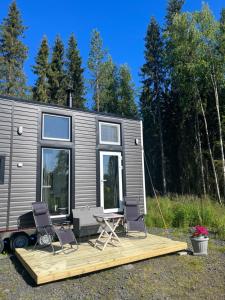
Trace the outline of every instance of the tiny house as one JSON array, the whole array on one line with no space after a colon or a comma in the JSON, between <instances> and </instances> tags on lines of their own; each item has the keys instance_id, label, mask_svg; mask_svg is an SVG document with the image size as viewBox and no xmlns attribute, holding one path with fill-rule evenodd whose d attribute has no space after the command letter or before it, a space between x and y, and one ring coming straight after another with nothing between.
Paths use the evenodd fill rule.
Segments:
<instances>
[{"instance_id":1,"label":"tiny house","mask_svg":"<svg viewBox=\"0 0 225 300\"><path fill-rule=\"evenodd\" d=\"M73 109L69 107L61 107L8 97L0 96L0 250L2 250L4 239L8 239L17 246L21 246L29 235L35 232L31 216L31 203L37 201L43 201L47 202L51 216L56 221L62 219L69 219L72 209L88 206L93 207L103 206L105 212L123 212L123 196L138 196L142 213L146 212L144 168L142 127L142 121L137 119L131 119L113 115Z\"/></svg>"}]
</instances>

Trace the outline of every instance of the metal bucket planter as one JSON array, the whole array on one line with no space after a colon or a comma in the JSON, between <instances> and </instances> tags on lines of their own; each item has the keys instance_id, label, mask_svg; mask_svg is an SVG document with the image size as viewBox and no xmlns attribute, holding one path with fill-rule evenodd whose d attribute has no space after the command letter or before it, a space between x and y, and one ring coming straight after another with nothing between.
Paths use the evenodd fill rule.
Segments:
<instances>
[{"instance_id":1,"label":"metal bucket planter","mask_svg":"<svg viewBox=\"0 0 225 300\"><path fill-rule=\"evenodd\" d=\"M190 238L191 240L193 251L193 255L207 255L208 253L207 254L208 248L208 242L209 238L207 237L192 237Z\"/></svg>"}]
</instances>

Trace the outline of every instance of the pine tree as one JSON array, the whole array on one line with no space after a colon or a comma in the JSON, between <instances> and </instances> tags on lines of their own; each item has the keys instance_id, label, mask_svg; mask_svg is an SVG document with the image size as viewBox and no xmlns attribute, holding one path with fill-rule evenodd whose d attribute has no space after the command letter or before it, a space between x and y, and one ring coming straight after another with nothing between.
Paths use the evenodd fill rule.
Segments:
<instances>
[{"instance_id":1,"label":"pine tree","mask_svg":"<svg viewBox=\"0 0 225 300\"><path fill-rule=\"evenodd\" d=\"M147 120L144 119L144 129L145 127L145 122L149 123L148 118L152 118L150 114L146 114L146 110L147 111L151 112L157 121L153 123L155 125L152 129L154 135L158 136L158 142L159 148L161 155L161 168L162 188L164 195L166 192L166 176L165 155L164 150L163 131L162 114L162 110L164 91L164 78L165 76L163 66L163 44L160 32L160 27L153 16L148 27L146 36L145 41L145 62L141 70L143 79L142 81L143 85L143 92L140 99L141 101L141 108L143 111L143 118L147 118ZM144 137L149 132L144 131ZM152 145L146 145L149 149ZM146 103L150 107L145 107ZM150 99L146 99L146 97L150 97Z\"/></svg>"},{"instance_id":2,"label":"pine tree","mask_svg":"<svg viewBox=\"0 0 225 300\"><path fill-rule=\"evenodd\" d=\"M49 56L49 48L48 44L47 37L44 37L41 43L41 45L37 55L36 60L35 59L36 64L37 65L33 66L33 71L36 76L37 74L37 79L33 88L33 99L37 101L46 102L46 104L49 100L48 89L49 88L48 83L48 78L49 62L48 64Z\"/></svg>"},{"instance_id":3,"label":"pine tree","mask_svg":"<svg viewBox=\"0 0 225 300\"><path fill-rule=\"evenodd\" d=\"M166 25L168 29L172 24L173 20L173 19L176 15L180 13L185 1L186 0L169 0L167 7L167 14L165 18L166 20Z\"/></svg>"},{"instance_id":4,"label":"pine tree","mask_svg":"<svg viewBox=\"0 0 225 300\"><path fill-rule=\"evenodd\" d=\"M50 102L53 103L61 105L65 105L67 96L66 89L67 89L66 84L66 79L64 67L64 46L59 36L57 36L55 42L53 49L51 61L49 67L48 77L49 89L49 94Z\"/></svg>"},{"instance_id":5,"label":"pine tree","mask_svg":"<svg viewBox=\"0 0 225 300\"><path fill-rule=\"evenodd\" d=\"M13 1L9 8L8 16L4 19L1 25L0 30L0 93L3 94L13 96L25 97L27 91L26 82L26 78L23 70L23 66L25 61L27 57L27 47L23 44L22 39L24 36L24 32L26 28L23 24L20 13L18 9L15 1Z\"/></svg>"},{"instance_id":6,"label":"pine tree","mask_svg":"<svg viewBox=\"0 0 225 300\"><path fill-rule=\"evenodd\" d=\"M92 32L91 38L90 51L88 61L88 66L91 76L90 83L91 87L93 90L93 97L95 104L94 106L97 111L100 111L100 105L101 107L100 98L100 70L104 61L106 56L106 52L103 48L103 42L101 38L100 34L95 28Z\"/></svg>"},{"instance_id":7,"label":"pine tree","mask_svg":"<svg viewBox=\"0 0 225 300\"><path fill-rule=\"evenodd\" d=\"M134 85L132 81L131 74L129 69L127 65L121 65L119 71L119 93L118 91L119 97L119 112L122 116L133 117L137 116L137 106L135 102L135 98Z\"/></svg>"},{"instance_id":8,"label":"pine tree","mask_svg":"<svg viewBox=\"0 0 225 300\"><path fill-rule=\"evenodd\" d=\"M99 74L99 110L100 111L111 113L118 113L118 83L117 68L115 64L113 62L111 57L109 56L107 61L103 62L100 67ZM96 105L95 103L94 110L96 110Z\"/></svg>"},{"instance_id":9,"label":"pine tree","mask_svg":"<svg viewBox=\"0 0 225 300\"><path fill-rule=\"evenodd\" d=\"M71 35L70 39L69 39L67 52L66 69L66 77L67 85L72 88L73 107L78 108L84 109L85 108L84 87L84 81L83 74L84 70L82 67L82 61L79 52L77 48L77 42L74 36L75 35Z\"/></svg>"}]
</instances>

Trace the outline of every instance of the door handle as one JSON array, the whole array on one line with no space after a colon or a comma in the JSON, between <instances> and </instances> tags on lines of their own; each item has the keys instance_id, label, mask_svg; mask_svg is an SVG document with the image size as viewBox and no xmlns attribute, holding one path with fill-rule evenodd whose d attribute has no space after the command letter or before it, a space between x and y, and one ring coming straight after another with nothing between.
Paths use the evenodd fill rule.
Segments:
<instances>
[{"instance_id":1,"label":"door handle","mask_svg":"<svg viewBox=\"0 0 225 300\"><path fill-rule=\"evenodd\" d=\"M42 188L51 188L51 186L49 185L44 186L43 184Z\"/></svg>"},{"instance_id":2,"label":"door handle","mask_svg":"<svg viewBox=\"0 0 225 300\"><path fill-rule=\"evenodd\" d=\"M106 179L102 179L101 182L106 182L107 180Z\"/></svg>"}]
</instances>

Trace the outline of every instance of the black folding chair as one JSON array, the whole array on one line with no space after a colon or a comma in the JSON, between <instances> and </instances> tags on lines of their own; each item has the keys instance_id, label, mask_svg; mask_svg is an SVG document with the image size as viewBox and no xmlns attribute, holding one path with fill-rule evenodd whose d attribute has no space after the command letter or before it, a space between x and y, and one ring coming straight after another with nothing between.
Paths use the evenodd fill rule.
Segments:
<instances>
[{"instance_id":1,"label":"black folding chair","mask_svg":"<svg viewBox=\"0 0 225 300\"><path fill-rule=\"evenodd\" d=\"M65 228L61 224L59 228L58 228L52 224L47 204L43 202L34 202L36 203L32 203L32 209L35 223L37 231L37 240L35 245L34 250L38 244L42 246L51 246L52 250L55 255L55 250L52 242L53 242L54 237L57 236L61 246L61 250L65 252L65 248L63 246L68 243L71 247L71 248L75 250L78 249L78 245L77 241L73 232L70 228ZM76 246L76 248L73 248L74 243Z\"/></svg>"},{"instance_id":2,"label":"black folding chair","mask_svg":"<svg viewBox=\"0 0 225 300\"><path fill-rule=\"evenodd\" d=\"M124 200L124 204L125 204L124 208L125 224L126 233L129 233L129 231L134 231L143 232L145 233L145 237L147 237L147 230L144 221L144 215L142 214L140 214L138 203L138 198L136 197L125 197Z\"/></svg>"}]
</instances>

